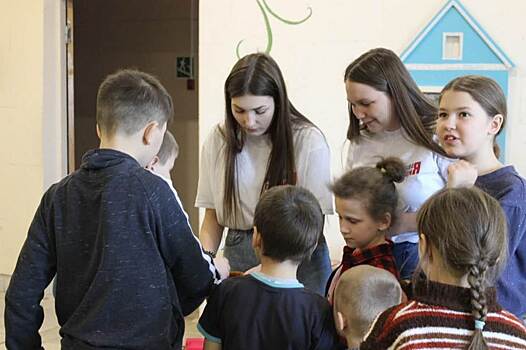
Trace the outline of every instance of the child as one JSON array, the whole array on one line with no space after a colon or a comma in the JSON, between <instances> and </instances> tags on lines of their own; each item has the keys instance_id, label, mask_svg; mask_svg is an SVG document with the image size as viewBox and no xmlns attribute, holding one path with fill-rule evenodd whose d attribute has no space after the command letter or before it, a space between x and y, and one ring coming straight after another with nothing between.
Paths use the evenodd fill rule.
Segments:
<instances>
[{"instance_id":1,"label":"child","mask_svg":"<svg viewBox=\"0 0 526 350\"><path fill-rule=\"evenodd\" d=\"M146 167L148 169L166 179L171 179L171 171L174 167L175 163L179 153L179 146L175 138L171 132L167 130L164 136L159 152L154 157L151 161Z\"/></svg>"},{"instance_id":2,"label":"child","mask_svg":"<svg viewBox=\"0 0 526 350\"><path fill-rule=\"evenodd\" d=\"M6 294L5 323L7 349L39 349L42 343L38 332L43 320L43 309L39 306L44 290L56 272L56 311L62 337L61 344L64 349L124 348L145 349L173 349L181 346L184 329L183 315L192 312L204 299L219 280L215 268L195 238L180 207L165 181L143 168L158 153L169 119L174 115L171 97L157 79L145 73L132 70L123 70L107 77L100 86L97 97L97 132L101 141L100 148L85 153L80 169L53 186L45 193L31 225Z\"/></svg>"},{"instance_id":3,"label":"child","mask_svg":"<svg viewBox=\"0 0 526 350\"><path fill-rule=\"evenodd\" d=\"M446 154L433 139L434 135L437 110L434 104L424 96L398 56L390 50L382 48L376 48L365 53L351 63L346 69L344 78L349 108L349 126L347 137L350 142L347 164L348 169L363 166L373 166L378 158L397 157L401 159L407 168L407 178L397 186L404 211L400 216L398 223L391 230L394 247L393 254L402 279L410 279L418 261L418 236L416 232L416 211L428 197L445 186L447 177L447 167L451 162L442 156Z\"/></svg>"},{"instance_id":4,"label":"child","mask_svg":"<svg viewBox=\"0 0 526 350\"><path fill-rule=\"evenodd\" d=\"M340 223L340 230L346 243L341 264L332 274L327 285L327 295L330 303L333 303L334 290L342 273L354 266L366 264L382 268L390 272L398 279L399 275L393 255L393 242L385 238L391 226L395 223L397 216L398 195L394 183L403 181L405 170L403 163L397 158L388 158L377 163L376 167L363 167L355 168L345 174L332 185L332 190L335 196L336 208Z\"/></svg>"},{"instance_id":5,"label":"child","mask_svg":"<svg viewBox=\"0 0 526 350\"><path fill-rule=\"evenodd\" d=\"M360 349L482 349L526 349L526 328L520 320L511 313L503 310L496 301L495 289L491 287L496 272L505 259L507 250L506 237L506 219L498 202L487 194L475 188L443 189L430 198L421 208L417 216L420 241L419 250L421 266L426 276L415 280L413 299L387 310L378 317Z\"/></svg>"},{"instance_id":6,"label":"child","mask_svg":"<svg viewBox=\"0 0 526 350\"><path fill-rule=\"evenodd\" d=\"M507 217L508 227L509 252L507 262L502 274L496 285L499 302L507 309L523 319L526 315L526 181L517 173L513 166L504 166L498 159L498 147L494 139L502 131L506 118L506 99L499 85L491 79L480 76L463 76L452 81L444 87L439 99L440 107L437 131L441 144L448 155L462 159L449 167L448 186L454 187L475 185L497 199L500 203Z\"/></svg>"},{"instance_id":7,"label":"child","mask_svg":"<svg viewBox=\"0 0 526 350\"><path fill-rule=\"evenodd\" d=\"M296 279L297 271L300 262L310 257L316 246L323 227L323 215L319 204L313 194L303 188L288 185L273 187L263 194L255 209L253 246L261 261L261 270L241 277L233 277L222 282L208 300L205 310L199 321L198 328L206 338L205 349L253 350L264 349L337 349L341 347L334 326L331 309L326 300L317 294L304 288Z\"/></svg>"},{"instance_id":8,"label":"child","mask_svg":"<svg viewBox=\"0 0 526 350\"><path fill-rule=\"evenodd\" d=\"M334 306L334 317L337 330L340 336L346 338L348 349L357 349L374 320L378 315L387 309L400 303L402 295L400 284L393 274L383 269L367 265L360 265L351 268L342 274L335 291Z\"/></svg>"}]
</instances>

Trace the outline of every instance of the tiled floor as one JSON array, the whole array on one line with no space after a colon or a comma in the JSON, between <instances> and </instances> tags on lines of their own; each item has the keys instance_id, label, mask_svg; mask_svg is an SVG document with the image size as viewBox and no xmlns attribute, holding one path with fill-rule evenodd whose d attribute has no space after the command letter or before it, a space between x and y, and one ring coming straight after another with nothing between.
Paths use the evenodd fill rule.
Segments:
<instances>
[{"instance_id":1,"label":"tiled floor","mask_svg":"<svg viewBox=\"0 0 526 350\"><path fill-rule=\"evenodd\" d=\"M43 341L43 347L47 350L60 350L60 337L58 333L59 328L54 311L54 299L50 294L46 294L42 304L44 309L45 319L40 331ZM185 337L202 337L196 329L196 325L198 320L198 310L186 318L186 328ZM0 292L0 349L5 349L5 336L4 319L3 317L5 305L5 293Z\"/></svg>"}]
</instances>

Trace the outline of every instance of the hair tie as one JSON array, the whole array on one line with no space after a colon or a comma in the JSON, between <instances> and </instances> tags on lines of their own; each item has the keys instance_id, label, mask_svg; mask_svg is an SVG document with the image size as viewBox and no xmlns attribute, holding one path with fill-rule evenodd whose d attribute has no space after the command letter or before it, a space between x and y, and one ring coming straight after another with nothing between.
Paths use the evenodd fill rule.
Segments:
<instances>
[{"instance_id":1,"label":"hair tie","mask_svg":"<svg viewBox=\"0 0 526 350\"><path fill-rule=\"evenodd\" d=\"M485 321L475 320L475 329L478 329L482 331L485 325Z\"/></svg>"},{"instance_id":2,"label":"hair tie","mask_svg":"<svg viewBox=\"0 0 526 350\"><path fill-rule=\"evenodd\" d=\"M384 174L388 171L383 167L380 167L379 170L380 170L382 174Z\"/></svg>"}]
</instances>

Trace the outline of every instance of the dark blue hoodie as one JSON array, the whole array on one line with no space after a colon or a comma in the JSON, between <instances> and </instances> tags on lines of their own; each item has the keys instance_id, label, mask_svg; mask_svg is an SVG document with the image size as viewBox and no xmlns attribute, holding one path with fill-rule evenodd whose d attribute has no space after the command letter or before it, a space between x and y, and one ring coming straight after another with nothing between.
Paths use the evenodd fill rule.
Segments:
<instances>
[{"instance_id":1,"label":"dark blue hoodie","mask_svg":"<svg viewBox=\"0 0 526 350\"><path fill-rule=\"evenodd\" d=\"M43 321L43 309L39 306L44 290L57 273L56 308L63 349L180 349L184 330L183 316L193 311L209 294L216 280L217 272L192 232L187 220L170 187L163 179L145 170L129 155L113 150L101 149L90 151L85 155L80 169L53 186L45 193L34 217L7 292L5 313L6 343L8 349L40 349L41 341L38 331Z\"/></svg>"}]
</instances>

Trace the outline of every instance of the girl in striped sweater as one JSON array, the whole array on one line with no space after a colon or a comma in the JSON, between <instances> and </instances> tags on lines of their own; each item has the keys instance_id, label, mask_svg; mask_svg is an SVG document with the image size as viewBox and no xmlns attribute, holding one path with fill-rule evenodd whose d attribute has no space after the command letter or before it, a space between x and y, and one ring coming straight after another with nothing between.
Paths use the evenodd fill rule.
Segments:
<instances>
[{"instance_id":1,"label":"girl in striped sweater","mask_svg":"<svg viewBox=\"0 0 526 350\"><path fill-rule=\"evenodd\" d=\"M411 300L389 309L377 318L359 349L526 349L526 329L523 323L511 313L503 310L497 302L495 290L492 285L500 266L504 263L507 254L506 231L506 219L498 202L487 194L475 188L443 189L433 196L422 206L417 217L420 242L419 249L422 273L415 278Z\"/></svg>"}]
</instances>

